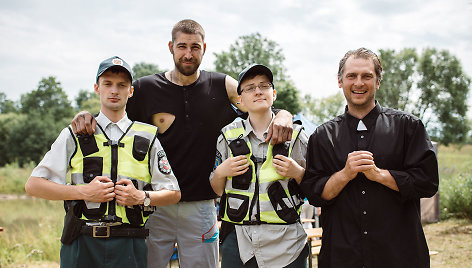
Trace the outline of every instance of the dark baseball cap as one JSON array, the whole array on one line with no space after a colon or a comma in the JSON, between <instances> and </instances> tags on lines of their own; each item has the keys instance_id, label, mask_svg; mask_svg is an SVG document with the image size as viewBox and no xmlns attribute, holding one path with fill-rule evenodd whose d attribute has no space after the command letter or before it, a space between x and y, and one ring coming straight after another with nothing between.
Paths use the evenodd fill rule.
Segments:
<instances>
[{"instance_id":1,"label":"dark baseball cap","mask_svg":"<svg viewBox=\"0 0 472 268\"><path fill-rule=\"evenodd\" d=\"M131 68L124 60L117 56L113 56L105 60L100 63L96 77L96 81L98 84L98 80L101 75L107 70L111 67L115 66L119 66L126 70L129 74L131 82L133 81L132 69Z\"/></svg>"},{"instance_id":2,"label":"dark baseball cap","mask_svg":"<svg viewBox=\"0 0 472 268\"><path fill-rule=\"evenodd\" d=\"M256 75L261 74L266 75L269 79L272 84L273 82L273 75L270 69L267 67L261 64L252 64L244 69L239 75L238 78L238 84L237 91L239 95L241 94L240 87L240 86L244 79L251 75Z\"/></svg>"}]
</instances>

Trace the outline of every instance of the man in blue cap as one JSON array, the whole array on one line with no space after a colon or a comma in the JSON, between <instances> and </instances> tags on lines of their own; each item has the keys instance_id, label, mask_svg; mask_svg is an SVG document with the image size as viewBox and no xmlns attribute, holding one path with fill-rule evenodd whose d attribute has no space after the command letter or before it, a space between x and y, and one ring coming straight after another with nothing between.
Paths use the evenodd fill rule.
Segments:
<instances>
[{"instance_id":1,"label":"man in blue cap","mask_svg":"<svg viewBox=\"0 0 472 268\"><path fill-rule=\"evenodd\" d=\"M153 210L152 206L161 206L177 203L180 199L180 189L162 147L157 139L157 128L151 125L131 121L126 114L125 109L128 98L133 94L131 67L122 59L116 56L102 61L97 72L94 90L100 97L101 111L96 117L97 125L94 135L74 135L70 127L64 128L43 159L33 171L25 186L26 192L30 195L51 200L65 200L67 210L62 237L61 258L61 267L137 267L142 268L147 267L147 250L145 239L150 231L143 227ZM71 171L71 185L67 184L66 173Z\"/></svg>"}]
</instances>

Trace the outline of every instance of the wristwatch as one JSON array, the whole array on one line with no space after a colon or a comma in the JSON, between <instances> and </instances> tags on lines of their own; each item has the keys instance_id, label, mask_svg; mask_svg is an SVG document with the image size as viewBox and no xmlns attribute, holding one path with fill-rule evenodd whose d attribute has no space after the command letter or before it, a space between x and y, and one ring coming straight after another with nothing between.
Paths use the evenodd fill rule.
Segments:
<instances>
[{"instance_id":1,"label":"wristwatch","mask_svg":"<svg viewBox=\"0 0 472 268\"><path fill-rule=\"evenodd\" d=\"M149 193L146 191L144 191L145 195L145 197L143 205L147 207L148 206L150 205L151 201Z\"/></svg>"}]
</instances>

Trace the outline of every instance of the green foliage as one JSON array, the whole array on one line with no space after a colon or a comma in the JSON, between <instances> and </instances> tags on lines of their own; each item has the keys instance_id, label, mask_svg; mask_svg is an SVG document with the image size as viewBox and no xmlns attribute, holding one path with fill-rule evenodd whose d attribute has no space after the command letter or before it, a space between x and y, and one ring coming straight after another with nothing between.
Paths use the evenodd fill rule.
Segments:
<instances>
[{"instance_id":1,"label":"green foliage","mask_svg":"<svg viewBox=\"0 0 472 268\"><path fill-rule=\"evenodd\" d=\"M445 218L453 216L466 217L472 220L472 145L456 146L451 145L449 146L440 146L438 150L438 156L440 183L439 188L440 195L441 217Z\"/></svg>"},{"instance_id":2,"label":"green foliage","mask_svg":"<svg viewBox=\"0 0 472 268\"><path fill-rule=\"evenodd\" d=\"M303 112L307 117L318 125L330 120L344 112L345 103L345 99L342 93L339 92L335 94L324 98L314 98L309 95L305 95L303 102Z\"/></svg>"},{"instance_id":3,"label":"green foliage","mask_svg":"<svg viewBox=\"0 0 472 268\"><path fill-rule=\"evenodd\" d=\"M395 108L404 111L406 110L407 106L410 102L411 92L413 88L414 81L413 76L415 74L418 56L415 49L408 48L402 50L397 53L393 50L380 50L380 57L382 61L383 71L383 77L379 89L376 94L376 98L380 101L383 106Z\"/></svg>"},{"instance_id":4,"label":"green foliage","mask_svg":"<svg viewBox=\"0 0 472 268\"><path fill-rule=\"evenodd\" d=\"M454 216L465 217L472 219L472 170L464 172L459 174L459 175L448 180L448 184L442 185L441 194L441 199L442 203L443 211L449 214L453 214Z\"/></svg>"},{"instance_id":5,"label":"green foliage","mask_svg":"<svg viewBox=\"0 0 472 268\"><path fill-rule=\"evenodd\" d=\"M288 111L293 115L297 114L302 110L301 105L299 99L299 93L291 81L286 80L275 83L275 87L277 92L277 96L276 100L273 105L276 108L283 109Z\"/></svg>"},{"instance_id":6,"label":"green foliage","mask_svg":"<svg viewBox=\"0 0 472 268\"><path fill-rule=\"evenodd\" d=\"M450 143L467 143L467 134L470 128L466 118L468 108L467 103L467 97L470 90L471 80L463 71L460 61L446 50L439 51L431 48L425 49L421 55L416 54L415 49L408 48L397 52L393 50L379 50L384 69L383 80L375 97L382 105L411 113L421 118L429 133L433 138L446 145Z\"/></svg>"},{"instance_id":7,"label":"green foliage","mask_svg":"<svg viewBox=\"0 0 472 268\"><path fill-rule=\"evenodd\" d=\"M80 90L77 97L75 99L76 103L77 111L88 111L93 114L99 113L100 109L100 98L94 91L86 90Z\"/></svg>"},{"instance_id":8,"label":"green foliage","mask_svg":"<svg viewBox=\"0 0 472 268\"><path fill-rule=\"evenodd\" d=\"M274 107L287 110L293 114L299 113L302 110L299 98L299 93L291 80L285 75L286 71L283 64L285 59L281 48L277 43L264 37L258 33L242 36L237 39L234 44L230 45L229 51L224 51L220 53L214 53L216 59L214 63L217 71L229 75L237 80L240 72L248 66L254 63L262 64L270 68L274 77L274 82L277 92L277 99L274 103Z\"/></svg>"},{"instance_id":9,"label":"green foliage","mask_svg":"<svg viewBox=\"0 0 472 268\"><path fill-rule=\"evenodd\" d=\"M142 77L149 75L163 72L163 71L159 69L158 65L157 65L150 63L142 62L140 62L136 64L132 67L133 75L133 77L135 80Z\"/></svg>"},{"instance_id":10,"label":"green foliage","mask_svg":"<svg viewBox=\"0 0 472 268\"><path fill-rule=\"evenodd\" d=\"M4 167L0 167L0 193L11 194L25 194L24 186L32 171L35 165L33 162L27 164L21 169L17 163L9 164L5 165Z\"/></svg>"},{"instance_id":11,"label":"green foliage","mask_svg":"<svg viewBox=\"0 0 472 268\"><path fill-rule=\"evenodd\" d=\"M424 51L419 62L419 74L421 78L418 85L422 93L419 98L416 113L421 118L426 118L431 114L431 120L436 120L437 126L432 127L434 132L439 133L438 137L441 142L446 145L450 143L462 143L466 141L466 137L469 127L466 123L466 116L468 108L467 99L471 83L471 79L464 74L460 61L446 50L440 51L429 48ZM430 120L426 120L427 125Z\"/></svg>"},{"instance_id":12,"label":"green foliage","mask_svg":"<svg viewBox=\"0 0 472 268\"><path fill-rule=\"evenodd\" d=\"M14 135L10 135L6 143L10 145L10 152L13 157L12 161L17 161L20 166L32 161L38 163L49 149L51 145L57 137L62 129L70 123L71 118L63 118L58 121L52 113L47 113L43 114L31 114L20 118L11 130Z\"/></svg>"},{"instance_id":13,"label":"green foliage","mask_svg":"<svg viewBox=\"0 0 472 268\"><path fill-rule=\"evenodd\" d=\"M11 137L17 135L14 131L21 123L27 119L27 116L23 114L10 113L6 114L0 114L0 166L13 162L16 157L15 152L14 146L11 145L10 140Z\"/></svg>"},{"instance_id":14,"label":"green foliage","mask_svg":"<svg viewBox=\"0 0 472 268\"><path fill-rule=\"evenodd\" d=\"M6 94L2 92L0 92L0 114L11 113L17 112L18 109L17 108L15 102L11 101L6 98Z\"/></svg>"},{"instance_id":15,"label":"green foliage","mask_svg":"<svg viewBox=\"0 0 472 268\"><path fill-rule=\"evenodd\" d=\"M228 52L224 51L220 53L214 53L216 59L214 63L217 71L229 75L237 80L239 73L248 66L254 63L262 64L270 68L274 76L274 81L281 81L286 79L285 70L283 63L285 59L282 50L277 43L264 37L259 33L255 33L239 37L230 47Z\"/></svg>"},{"instance_id":16,"label":"green foliage","mask_svg":"<svg viewBox=\"0 0 472 268\"><path fill-rule=\"evenodd\" d=\"M61 120L64 118L72 118L74 112L71 104L61 86L61 82L56 81L56 77L50 76L47 78L43 78L39 83L37 89L22 95L20 101L21 105L20 112L31 115L35 114L40 115L48 114L52 115L53 120Z\"/></svg>"}]
</instances>

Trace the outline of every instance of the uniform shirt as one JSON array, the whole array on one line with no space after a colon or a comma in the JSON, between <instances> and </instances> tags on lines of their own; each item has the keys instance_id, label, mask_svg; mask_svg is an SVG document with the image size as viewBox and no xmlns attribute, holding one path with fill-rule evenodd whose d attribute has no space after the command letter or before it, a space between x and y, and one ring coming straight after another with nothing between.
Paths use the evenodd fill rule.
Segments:
<instances>
[{"instance_id":1,"label":"uniform shirt","mask_svg":"<svg viewBox=\"0 0 472 268\"><path fill-rule=\"evenodd\" d=\"M306 243L306 234L301 223L297 223L285 225L273 224L249 225L235 225L235 227L241 260L245 263L255 256L259 267L283 267L293 262L299 255L303 249ZM248 118L244 121L245 129L244 137L248 138L251 144L252 153L255 157L262 158L266 156L269 144L257 138ZM302 130L294 144L290 157L296 161L300 166L305 167L306 162L305 158L307 142L308 139L304 131ZM226 141L222 135L220 135L217 144L217 162L221 159L220 163L230 157L230 151ZM262 163L256 164L256 172L259 173ZM253 212L252 218L255 219L256 208ZM267 135L268 130L266 130L263 136ZM213 176L213 171L210 176L210 181Z\"/></svg>"},{"instance_id":2,"label":"uniform shirt","mask_svg":"<svg viewBox=\"0 0 472 268\"><path fill-rule=\"evenodd\" d=\"M322 206L321 221L323 232L323 242L319 258L319 267L429 267L429 254L420 219L420 197L431 197L438 189L438 166L435 152L423 125L419 119L413 116L393 109L382 108L377 102L375 108L361 120L350 115L348 111L318 127L310 137L308 142L307 167L301 186L312 205ZM323 200L321 194L330 176L344 168L349 153L358 150L372 151L376 167L390 171L399 189L399 193L379 183L368 180L361 172L343 188L337 197L329 201Z\"/></svg>"},{"instance_id":3,"label":"uniform shirt","mask_svg":"<svg viewBox=\"0 0 472 268\"><path fill-rule=\"evenodd\" d=\"M31 176L44 178L59 184L66 184L66 175L69 168L69 162L76 149L76 144L68 128L64 128L42 160L34 169ZM157 139L153 144L150 151L150 166L152 178L151 182L154 190L159 190L163 189L172 190L179 190L178 183L173 173L165 174L160 172L157 153L163 149ZM97 122L103 129L106 135L112 140L118 141L132 123L126 115L118 122L114 123L107 118L102 112L96 118Z\"/></svg>"},{"instance_id":4,"label":"uniform shirt","mask_svg":"<svg viewBox=\"0 0 472 268\"><path fill-rule=\"evenodd\" d=\"M220 130L235 119L237 115L233 109L227 95L225 80L226 75L219 73L202 71L199 77L193 84L185 86L176 85L165 78L164 73L147 76L139 79L133 83L134 89L133 97L129 99L127 106L127 112L130 119L152 124L152 115L159 113L168 113L175 116L174 122L165 133L157 135L166 152L181 189L181 201L196 201L216 198L216 194L212 190L208 180L209 175L212 170L215 154L215 146Z\"/></svg>"}]
</instances>

